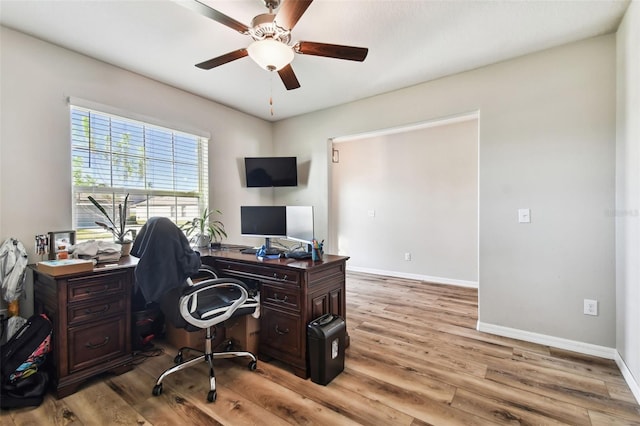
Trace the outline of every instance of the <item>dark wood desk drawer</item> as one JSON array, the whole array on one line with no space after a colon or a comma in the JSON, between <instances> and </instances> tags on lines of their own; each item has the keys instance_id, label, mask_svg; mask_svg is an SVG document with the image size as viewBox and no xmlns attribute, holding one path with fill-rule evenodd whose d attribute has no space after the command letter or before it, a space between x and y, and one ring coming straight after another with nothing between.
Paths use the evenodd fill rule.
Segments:
<instances>
[{"instance_id":1,"label":"dark wood desk drawer","mask_svg":"<svg viewBox=\"0 0 640 426\"><path fill-rule=\"evenodd\" d=\"M263 283L260 295L261 300L263 304L270 304L277 308L284 308L293 310L299 313L300 309L300 292L296 289L295 289Z\"/></svg>"},{"instance_id":2,"label":"dark wood desk drawer","mask_svg":"<svg viewBox=\"0 0 640 426\"><path fill-rule=\"evenodd\" d=\"M68 280L68 303L78 302L87 300L103 298L110 295L124 292L126 285L126 276L124 272L120 274L99 275L82 278L72 279Z\"/></svg>"},{"instance_id":3,"label":"dark wood desk drawer","mask_svg":"<svg viewBox=\"0 0 640 426\"><path fill-rule=\"evenodd\" d=\"M123 294L113 296L99 300L91 300L86 303L69 305L67 309L67 321L70 326L78 324L85 321L98 320L107 316L124 313L126 306L127 297Z\"/></svg>"},{"instance_id":4,"label":"dark wood desk drawer","mask_svg":"<svg viewBox=\"0 0 640 426\"><path fill-rule=\"evenodd\" d=\"M264 266L247 264L239 262L233 262L216 259L215 266L222 274L233 272L233 275L243 277L264 281L265 280L299 286L300 280L299 274L294 271L283 268L279 268L272 266Z\"/></svg>"},{"instance_id":5,"label":"dark wood desk drawer","mask_svg":"<svg viewBox=\"0 0 640 426\"><path fill-rule=\"evenodd\" d=\"M261 318L260 343L261 347L270 347L291 355L298 358L302 352L302 344L300 335L301 319L299 314L290 314L277 311L266 307L262 309Z\"/></svg>"},{"instance_id":6,"label":"dark wood desk drawer","mask_svg":"<svg viewBox=\"0 0 640 426\"><path fill-rule=\"evenodd\" d=\"M125 316L112 316L99 323L92 322L85 325L69 328L68 337L69 373L85 368L97 365L102 362L105 362L113 358L127 354L125 350L127 346L125 343L127 321Z\"/></svg>"}]
</instances>

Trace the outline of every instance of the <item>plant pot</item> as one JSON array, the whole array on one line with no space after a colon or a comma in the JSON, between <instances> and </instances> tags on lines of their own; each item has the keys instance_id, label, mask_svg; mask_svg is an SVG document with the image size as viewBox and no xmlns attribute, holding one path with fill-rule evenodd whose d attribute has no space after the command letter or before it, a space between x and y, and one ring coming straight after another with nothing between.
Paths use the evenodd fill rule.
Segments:
<instances>
[{"instance_id":1,"label":"plant pot","mask_svg":"<svg viewBox=\"0 0 640 426\"><path fill-rule=\"evenodd\" d=\"M120 243L121 247L121 256L129 256L132 246L133 242L123 242L125 243Z\"/></svg>"},{"instance_id":2,"label":"plant pot","mask_svg":"<svg viewBox=\"0 0 640 426\"><path fill-rule=\"evenodd\" d=\"M197 247L201 248L208 247L211 241L210 235L206 235L202 234L197 237L196 242Z\"/></svg>"}]
</instances>

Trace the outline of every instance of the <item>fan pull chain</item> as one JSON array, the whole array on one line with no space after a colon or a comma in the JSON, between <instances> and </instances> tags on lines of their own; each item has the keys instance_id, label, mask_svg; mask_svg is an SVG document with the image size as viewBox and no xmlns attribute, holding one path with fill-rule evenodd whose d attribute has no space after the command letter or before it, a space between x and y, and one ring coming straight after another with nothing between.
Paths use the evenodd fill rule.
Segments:
<instances>
[{"instance_id":1,"label":"fan pull chain","mask_svg":"<svg viewBox=\"0 0 640 426\"><path fill-rule=\"evenodd\" d=\"M270 75L270 96L269 100L270 110L270 115L273 116L274 116L273 104L273 72L271 72Z\"/></svg>"}]
</instances>

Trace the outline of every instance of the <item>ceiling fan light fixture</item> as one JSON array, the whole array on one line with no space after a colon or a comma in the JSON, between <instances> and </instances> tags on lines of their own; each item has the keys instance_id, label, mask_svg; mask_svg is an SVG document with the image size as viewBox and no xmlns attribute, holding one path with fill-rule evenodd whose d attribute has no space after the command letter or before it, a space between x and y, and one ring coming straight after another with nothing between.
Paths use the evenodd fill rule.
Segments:
<instances>
[{"instance_id":1,"label":"ceiling fan light fixture","mask_svg":"<svg viewBox=\"0 0 640 426\"><path fill-rule=\"evenodd\" d=\"M270 39L256 40L248 46L247 51L250 57L262 68L271 71L278 71L290 63L294 57L293 49L289 46L281 42Z\"/></svg>"}]
</instances>

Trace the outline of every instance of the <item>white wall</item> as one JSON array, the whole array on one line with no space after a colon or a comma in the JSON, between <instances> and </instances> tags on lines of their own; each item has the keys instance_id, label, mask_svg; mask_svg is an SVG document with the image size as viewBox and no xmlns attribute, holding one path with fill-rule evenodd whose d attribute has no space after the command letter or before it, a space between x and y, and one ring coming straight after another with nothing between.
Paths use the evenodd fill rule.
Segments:
<instances>
[{"instance_id":1,"label":"white wall","mask_svg":"<svg viewBox=\"0 0 640 426\"><path fill-rule=\"evenodd\" d=\"M617 34L617 78L617 141L616 182L616 208L615 212L617 265L616 271L617 309L617 321L616 340L618 352L635 380L636 397L640 402L640 46L640 4L636 1L631 3Z\"/></svg>"},{"instance_id":2,"label":"white wall","mask_svg":"<svg viewBox=\"0 0 640 426\"><path fill-rule=\"evenodd\" d=\"M305 199L316 205L316 228L326 235L330 218L325 191L329 184L329 159L327 144L329 138L400 126L480 110L479 181L479 314L481 323L613 348L615 344L614 225L610 212L614 207L615 99L615 36L609 35L575 43L326 110L279 122L274 125L274 143L279 154L304 155L311 159L309 185L294 192L276 195L282 200ZM588 317L582 313L584 298L599 299L600 316ZM532 208L532 223L524 225L517 222L517 209Z\"/></svg>"},{"instance_id":3,"label":"white wall","mask_svg":"<svg viewBox=\"0 0 640 426\"><path fill-rule=\"evenodd\" d=\"M339 155L339 162L331 164L331 211L335 213L331 231L327 238L336 240L339 254L350 256L349 268L355 270L477 287L478 273L478 125L477 115L464 117L465 121L427 123L421 128L398 129L390 134L349 137L333 145ZM405 260L405 253L410 253L410 261Z\"/></svg>"},{"instance_id":4,"label":"white wall","mask_svg":"<svg viewBox=\"0 0 640 426\"><path fill-rule=\"evenodd\" d=\"M230 235L229 241L240 242L239 205L272 201L271 193L258 193L244 189L243 156L271 154L273 149L270 123L141 76L2 27L0 35L0 90L2 94L0 109L0 240L16 236L28 248L31 262L38 260L34 257L33 240L35 234L58 230L72 229L71 202L71 164L69 122L69 109L65 98L71 96L95 102L186 128L210 133L210 206L222 210L222 219Z\"/></svg>"}]
</instances>

